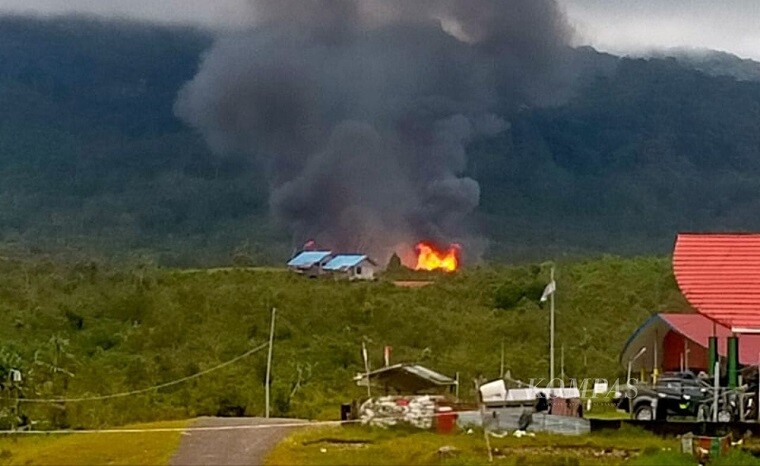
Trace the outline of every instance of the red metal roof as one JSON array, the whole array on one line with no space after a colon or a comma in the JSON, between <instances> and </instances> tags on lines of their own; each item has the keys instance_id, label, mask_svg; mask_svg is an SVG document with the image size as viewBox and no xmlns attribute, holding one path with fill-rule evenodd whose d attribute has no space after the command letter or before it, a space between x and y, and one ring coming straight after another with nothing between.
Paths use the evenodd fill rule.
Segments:
<instances>
[{"instance_id":1,"label":"red metal roof","mask_svg":"<svg viewBox=\"0 0 760 466\"><path fill-rule=\"evenodd\" d=\"M673 257L673 268L676 280L683 294L695 310L709 318L731 329L760 329L760 234L678 234Z\"/></svg>"},{"instance_id":2,"label":"red metal roof","mask_svg":"<svg viewBox=\"0 0 760 466\"><path fill-rule=\"evenodd\" d=\"M666 321L671 328L685 337L705 348L709 345L708 337L713 336L713 321L700 314L659 314L659 317ZM741 364L753 365L760 363L760 334L739 335L739 358ZM719 337L718 342L718 351L720 356L727 356L727 342L726 338L732 335L731 329L716 323L715 328L715 335Z\"/></svg>"},{"instance_id":3,"label":"red metal roof","mask_svg":"<svg viewBox=\"0 0 760 466\"><path fill-rule=\"evenodd\" d=\"M672 329L697 344L705 348L709 347L709 337L713 335L713 321L700 314L659 314L660 318L664 320ZM739 336L739 348L740 364L757 364L760 360L760 334L747 334ZM729 328L719 324L715 324L715 335L719 337L718 342L718 351L721 356L727 356L727 338L733 334Z\"/></svg>"}]
</instances>

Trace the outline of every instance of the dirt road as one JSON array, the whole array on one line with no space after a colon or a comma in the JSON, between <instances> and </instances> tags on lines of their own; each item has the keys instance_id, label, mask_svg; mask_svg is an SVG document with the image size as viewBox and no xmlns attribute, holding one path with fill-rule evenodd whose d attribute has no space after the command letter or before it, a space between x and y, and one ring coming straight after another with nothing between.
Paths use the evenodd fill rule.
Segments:
<instances>
[{"instance_id":1,"label":"dirt road","mask_svg":"<svg viewBox=\"0 0 760 466\"><path fill-rule=\"evenodd\" d=\"M247 429L243 428L224 430L194 431L186 432L183 436L178 449L169 464L173 466L198 465L261 465L267 453L292 430L292 427L278 427L276 428L261 428ZM271 424L291 424L299 421L291 419L237 418L216 418L199 418L191 427L218 427L253 426Z\"/></svg>"}]
</instances>

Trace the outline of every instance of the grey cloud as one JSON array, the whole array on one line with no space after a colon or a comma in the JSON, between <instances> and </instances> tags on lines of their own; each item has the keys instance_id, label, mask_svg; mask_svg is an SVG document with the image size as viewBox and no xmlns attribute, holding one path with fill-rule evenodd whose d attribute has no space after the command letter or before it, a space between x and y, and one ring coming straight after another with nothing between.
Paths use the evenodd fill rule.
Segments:
<instances>
[{"instance_id":1,"label":"grey cloud","mask_svg":"<svg viewBox=\"0 0 760 466\"><path fill-rule=\"evenodd\" d=\"M590 44L602 50L618 53L646 54L648 51L678 47L717 49L750 58L760 59L760 1L752 0L667 0L642 0L622 2L613 2L605 0L562 0L563 5L579 33L580 42Z\"/></svg>"},{"instance_id":2,"label":"grey cloud","mask_svg":"<svg viewBox=\"0 0 760 466\"><path fill-rule=\"evenodd\" d=\"M596 0L560 0L578 34L579 43L590 44L603 50L623 53L683 46L719 49L760 60L760 2L753 0L646 0L624 1ZM249 0L28 0L0 0L0 12L48 14L64 14L79 13L99 15L105 17L122 17L152 21L195 24L221 30L246 28L260 21L263 14L255 13L255 5ZM358 2L345 2L343 11L323 8L321 13L333 15L333 20L326 22L340 31L347 23L339 23L340 15L354 15L362 20L364 25L380 24L405 16L409 18L419 17L418 11L450 8L449 0L376 0L372 2L364 0ZM484 20L492 13L486 8L479 10L465 5L459 13L462 24L444 24L451 30L464 36L469 35L482 40ZM320 0L282 0L295 7L288 9L295 18L309 18L319 9ZM493 19L491 28L510 22L496 16L489 16ZM562 19L552 13L551 17ZM351 3L360 5L352 8ZM331 27L324 27L326 33Z\"/></svg>"}]
</instances>

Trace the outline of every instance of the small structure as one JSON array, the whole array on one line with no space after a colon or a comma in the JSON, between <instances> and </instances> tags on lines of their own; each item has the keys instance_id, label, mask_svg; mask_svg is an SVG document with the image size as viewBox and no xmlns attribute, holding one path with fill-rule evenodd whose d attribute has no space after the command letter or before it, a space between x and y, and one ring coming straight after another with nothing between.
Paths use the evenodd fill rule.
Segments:
<instances>
[{"instance_id":1,"label":"small structure","mask_svg":"<svg viewBox=\"0 0 760 466\"><path fill-rule=\"evenodd\" d=\"M343 254L334 256L331 260L324 265L324 270L333 274L338 277L346 278L350 280L374 280L377 268L377 264L366 255L354 254Z\"/></svg>"},{"instance_id":2,"label":"small structure","mask_svg":"<svg viewBox=\"0 0 760 466\"><path fill-rule=\"evenodd\" d=\"M385 394L390 395L392 390L397 394L414 394L433 393L449 390L457 385L456 380L427 368L416 364L402 363L378 369L367 374L359 374L353 379L361 386L366 386L369 381L374 386L383 387Z\"/></svg>"},{"instance_id":3,"label":"small structure","mask_svg":"<svg viewBox=\"0 0 760 466\"><path fill-rule=\"evenodd\" d=\"M361 420L362 424L383 427L395 426L400 423L411 425L424 430L436 425L441 433L447 433L453 430L457 416L449 406L440 404L445 400L444 393L459 385L456 380L419 365L408 363L403 363L385 367L366 373L357 374L354 379L359 386L379 388L384 395L377 397L376 392L371 393L376 398L368 398L355 413L355 417Z\"/></svg>"},{"instance_id":4,"label":"small structure","mask_svg":"<svg viewBox=\"0 0 760 466\"><path fill-rule=\"evenodd\" d=\"M324 271L324 267L333 257L331 251L302 251L290 260L287 265L290 270L307 275L311 277L315 277L321 275Z\"/></svg>"}]
</instances>

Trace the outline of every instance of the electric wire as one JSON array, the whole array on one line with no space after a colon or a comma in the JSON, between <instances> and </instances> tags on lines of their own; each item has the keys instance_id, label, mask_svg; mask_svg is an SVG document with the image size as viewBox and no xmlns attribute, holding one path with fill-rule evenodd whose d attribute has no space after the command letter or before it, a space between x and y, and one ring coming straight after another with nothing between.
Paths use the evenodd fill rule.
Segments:
<instances>
[{"instance_id":1,"label":"electric wire","mask_svg":"<svg viewBox=\"0 0 760 466\"><path fill-rule=\"evenodd\" d=\"M106 395L98 395L73 398L51 398L47 399L41 398L19 398L17 402L24 403L39 403L43 404L62 403L72 403L90 401L95 401L126 397L150 392L182 383L228 366L269 346L267 342L218 365L185 377L146 388Z\"/></svg>"}]
</instances>

